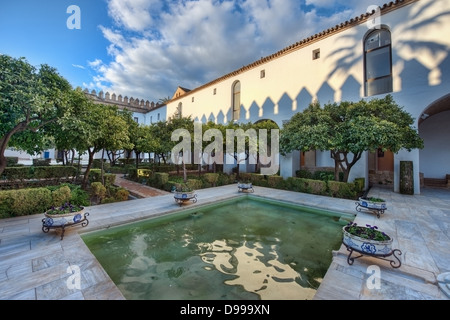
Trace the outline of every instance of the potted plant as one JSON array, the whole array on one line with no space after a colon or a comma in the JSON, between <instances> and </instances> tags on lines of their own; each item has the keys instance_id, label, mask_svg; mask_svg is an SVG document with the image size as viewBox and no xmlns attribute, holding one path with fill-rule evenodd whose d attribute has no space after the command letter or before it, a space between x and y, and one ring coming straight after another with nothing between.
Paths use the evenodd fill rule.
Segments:
<instances>
[{"instance_id":1,"label":"potted plant","mask_svg":"<svg viewBox=\"0 0 450 320\"><path fill-rule=\"evenodd\" d=\"M343 228L343 243L349 252L347 259L348 264L352 265L355 259L359 258L365 255L368 255L380 259L388 261L393 268L399 268L401 264L400 258L396 255L400 255L403 253L398 249L393 249L392 246L393 238L387 234L381 231L375 226L366 225L365 227L359 226L355 223L350 223ZM354 251L359 253L362 255L355 257L351 257ZM393 255L394 259L388 259L386 258Z\"/></svg>"},{"instance_id":2,"label":"potted plant","mask_svg":"<svg viewBox=\"0 0 450 320\"><path fill-rule=\"evenodd\" d=\"M46 219L44 219L44 224L46 227L57 226L62 226L67 224L71 224L80 222L83 218L84 210L84 206L74 205L68 202L59 207L52 207L44 213Z\"/></svg>"},{"instance_id":3,"label":"potted plant","mask_svg":"<svg viewBox=\"0 0 450 320\"><path fill-rule=\"evenodd\" d=\"M360 197L359 200L359 205L362 207L370 209L385 210L386 210L386 202L384 199L373 197L368 198L364 198Z\"/></svg>"},{"instance_id":4,"label":"potted plant","mask_svg":"<svg viewBox=\"0 0 450 320\"><path fill-rule=\"evenodd\" d=\"M361 213L362 209L368 210L376 213L378 218L380 218L380 215L383 214L386 209L387 209L386 202L384 199L374 197L366 198L360 197L356 203L356 210Z\"/></svg>"},{"instance_id":5,"label":"potted plant","mask_svg":"<svg viewBox=\"0 0 450 320\"><path fill-rule=\"evenodd\" d=\"M378 227L374 226L366 225L365 227L359 226L355 223L350 223L343 228L343 243L349 248L359 252L368 254L373 255L380 255L384 256L390 254L392 251L392 244L393 240L390 236L383 232L378 230Z\"/></svg>"},{"instance_id":6,"label":"potted plant","mask_svg":"<svg viewBox=\"0 0 450 320\"><path fill-rule=\"evenodd\" d=\"M249 191L254 192L253 185L252 187L252 182L249 180L244 181L246 182L238 182L238 191L240 192L246 190L251 190Z\"/></svg>"},{"instance_id":7,"label":"potted plant","mask_svg":"<svg viewBox=\"0 0 450 320\"><path fill-rule=\"evenodd\" d=\"M176 202L180 204L184 203L186 201L192 200L194 203L198 201L196 199L197 195L195 194L195 190L184 184L178 186L175 192L174 197Z\"/></svg>"}]
</instances>

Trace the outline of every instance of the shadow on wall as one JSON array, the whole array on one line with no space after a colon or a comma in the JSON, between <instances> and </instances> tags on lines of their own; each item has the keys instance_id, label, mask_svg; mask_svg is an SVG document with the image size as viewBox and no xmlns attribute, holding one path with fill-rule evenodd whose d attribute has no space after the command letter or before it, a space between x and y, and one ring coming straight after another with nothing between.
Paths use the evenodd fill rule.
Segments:
<instances>
[{"instance_id":1,"label":"shadow on wall","mask_svg":"<svg viewBox=\"0 0 450 320\"><path fill-rule=\"evenodd\" d=\"M431 26L435 27L440 25L442 19L450 19L450 11L440 12L432 17L421 19L420 15L429 9L435 10L435 6L439 6L441 1L425 2L418 2L411 6L404 8L406 18L404 22L395 26L395 30L391 30L392 36L401 35L400 39L393 38L392 60L394 65L403 63L403 70L400 74L400 82L395 85L402 90L413 88L431 88L442 91L442 86L448 85L450 78L450 63L449 50L444 37L441 43L416 40L418 34L427 34L427 29ZM299 94L293 100L287 91L276 104L269 95L261 107L254 100L249 106L241 105L240 121L250 121L255 122L262 119L272 119L280 126L284 120L290 119L297 112L302 112L313 100L316 96L321 104L335 101L336 92L326 80L316 92L312 92L305 86L299 88ZM360 70L360 74L357 78L349 72L356 65L364 65L361 50L355 51L356 47L363 45L364 40L356 32L342 36L335 41L343 40L347 45L331 52L323 58L335 60L334 67L325 78L328 79L338 73L348 75L340 88L341 94L341 100L358 100L362 98L364 79L364 70ZM215 119L218 123L224 123L232 118L232 111L230 107L226 113L227 117L220 111ZM208 116L204 115L201 120L206 122L210 119L214 118L214 114ZM293 101L296 101L296 109L294 109ZM404 52L408 53L407 57Z\"/></svg>"}]
</instances>

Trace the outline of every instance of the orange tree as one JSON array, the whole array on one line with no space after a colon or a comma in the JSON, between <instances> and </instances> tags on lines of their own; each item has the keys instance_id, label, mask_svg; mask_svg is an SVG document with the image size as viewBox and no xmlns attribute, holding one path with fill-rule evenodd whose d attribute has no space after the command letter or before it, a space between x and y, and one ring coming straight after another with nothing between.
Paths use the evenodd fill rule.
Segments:
<instances>
[{"instance_id":1,"label":"orange tree","mask_svg":"<svg viewBox=\"0 0 450 320\"><path fill-rule=\"evenodd\" d=\"M315 102L302 112L295 114L281 131L280 144L280 150L283 155L295 150L306 151L313 150L330 151L335 164L335 180L339 182L339 171L342 170L344 174L344 181L347 182L352 167L358 162L365 151L374 151L380 148L385 151L390 150L395 153L403 148L409 151L418 148L423 148L423 141L419 136L417 130L413 127L414 119L396 103L390 94L383 98L376 98L369 101L363 100L356 102L350 102L344 101L339 103L327 104L321 107L319 103Z\"/></svg>"}]
</instances>

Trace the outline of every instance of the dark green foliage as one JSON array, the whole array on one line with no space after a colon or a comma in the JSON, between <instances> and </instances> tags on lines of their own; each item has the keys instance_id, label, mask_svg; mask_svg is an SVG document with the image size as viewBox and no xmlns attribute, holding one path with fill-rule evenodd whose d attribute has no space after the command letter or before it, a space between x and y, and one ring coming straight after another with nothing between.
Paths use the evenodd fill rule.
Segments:
<instances>
[{"instance_id":1,"label":"dark green foliage","mask_svg":"<svg viewBox=\"0 0 450 320\"><path fill-rule=\"evenodd\" d=\"M6 157L7 165L7 167L13 167L17 165L18 164L19 158L17 157Z\"/></svg>"},{"instance_id":2,"label":"dark green foliage","mask_svg":"<svg viewBox=\"0 0 450 320\"><path fill-rule=\"evenodd\" d=\"M329 195L333 197L348 199L354 199L358 196L357 195L356 187L354 183L349 183L333 181L328 181L328 183Z\"/></svg>"}]
</instances>

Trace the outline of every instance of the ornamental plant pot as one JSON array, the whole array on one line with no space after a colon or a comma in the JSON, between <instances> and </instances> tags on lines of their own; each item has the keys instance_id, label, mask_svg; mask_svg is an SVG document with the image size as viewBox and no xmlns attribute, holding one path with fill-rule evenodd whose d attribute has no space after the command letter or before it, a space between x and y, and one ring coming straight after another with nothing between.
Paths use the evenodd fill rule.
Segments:
<instances>
[{"instance_id":1,"label":"ornamental plant pot","mask_svg":"<svg viewBox=\"0 0 450 320\"><path fill-rule=\"evenodd\" d=\"M386 203L387 202L383 199L371 197L372 198L362 198L360 197L356 203L356 209L359 213L360 212L367 210L373 213L376 213L378 218L382 215L387 208Z\"/></svg>"},{"instance_id":2,"label":"ornamental plant pot","mask_svg":"<svg viewBox=\"0 0 450 320\"><path fill-rule=\"evenodd\" d=\"M386 256L392 254L392 245L393 239L388 235L384 233L386 240L381 240L369 239L365 237L348 232L353 225L348 225L343 228L343 242L348 248L356 251L362 253L375 256ZM357 227L370 231L374 231L373 227ZM364 230L361 234L365 234Z\"/></svg>"},{"instance_id":3,"label":"ornamental plant pot","mask_svg":"<svg viewBox=\"0 0 450 320\"><path fill-rule=\"evenodd\" d=\"M194 198L195 196L195 191L184 191L186 192L180 191L175 191L175 193L174 197L177 199L184 199L188 200Z\"/></svg>"},{"instance_id":4,"label":"ornamental plant pot","mask_svg":"<svg viewBox=\"0 0 450 320\"><path fill-rule=\"evenodd\" d=\"M44 220L44 226L49 227L63 226L65 225L77 223L83 220L84 211L84 207L81 210L73 212L61 214L50 214L49 211L45 212L44 215L46 217Z\"/></svg>"},{"instance_id":5,"label":"ornamental plant pot","mask_svg":"<svg viewBox=\"0 0 450 320\"><path fill-rule=\"evenodd\" d=\"M197 201L197 194L194 192L196 191L175 191L174 197L176 204L177 202L180 206L189 201L191 201L194 203L198 202Z\"/></svg>"},{"instance_id":6,"label":"ornamental plant pot","mask_svg":"<svg viewBox=\"0 0 450 320\"><path fill-rule=\"evenodd\" d=\"M250 190L252 193L254 189L253 188L252 183L243 183L239 182L238 185L238 190L239 192L249 190Z\"/></svg>"},{"instance_id":7,"label":"ornamental plant pot","mask_svg":"<svg viewBox=\"0 0 450 320\"><path fill-rule=\"evenodd\" d=\"M372 198L365 199L361 198L359 198L359 205L362 207L369 209L381 210L385 210L387 209L386 202L384 199Z\"/></svg>"}]
</instances>

